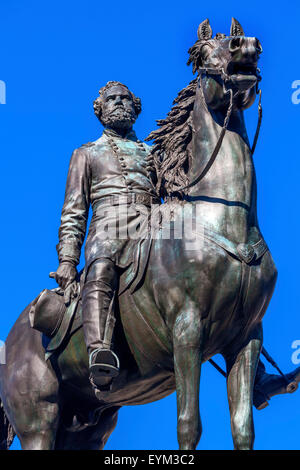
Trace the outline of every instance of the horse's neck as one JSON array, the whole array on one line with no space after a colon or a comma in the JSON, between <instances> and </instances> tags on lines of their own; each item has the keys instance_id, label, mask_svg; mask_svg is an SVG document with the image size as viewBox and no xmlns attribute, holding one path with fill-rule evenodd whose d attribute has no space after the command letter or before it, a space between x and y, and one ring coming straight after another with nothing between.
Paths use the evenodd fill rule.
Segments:
<instances>
[{"instance_id":1,"label":"horse's neck","mask_svg":"<svg viewBox=\"0 0 300 470\"><path fill-rule=\"evenodd\" d=\"M197 201L197 210L204 224L236 242L244 242L254 240L259 236L259 230L257 226L256 203L256 184L254 168L242 111L233 111L226 133L216 159L208 172L200 182L190 189L189 195L192 196L192 201ZM193 158L189 173L189 181L194 180L204 169L212 154L218 141L226 114L226 110L215 112L208 109L204 102L202 92L198 89L193 114L193 120L194 132L192 144L193 148Z\"/></svg>"}]
</instances>

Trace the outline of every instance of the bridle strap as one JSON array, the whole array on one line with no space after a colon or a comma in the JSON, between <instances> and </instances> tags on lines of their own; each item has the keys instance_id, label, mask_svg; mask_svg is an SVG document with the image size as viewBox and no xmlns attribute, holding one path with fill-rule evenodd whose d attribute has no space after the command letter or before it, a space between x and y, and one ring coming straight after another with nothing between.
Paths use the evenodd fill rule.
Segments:
<instances>
[{"instance_id":1,"label":"bridle strap","mask_svg":"<svg viewBox=\"0 0 300 470\"><path fill-rule=\"evenodd\" d=\"M230 80L230 76L227 74L226 73L223 68L217 69L200 67L198 70L200 78L203 74L206 75L219 75L224 82L229 82Z\"/></svg>"},{"instance_id":2,"label":"bridle strap","mask_svg":"<svg viewBox=\"0 0 300 470\"><path fill-rule=\"evenodd\" d=\"M212 154L203 170L197 178L187 185L172 191L172 193L179 192L192 187L198 183L207 173L210 169L214 162L218 154L222 144L226 131L230 117L232 112L233 104L233 94L232 89L225 89L225 93L230 93L230 100L223 126L217 143L214 149ZM202 75L200 72L199 79L199 84L203 94L202 81ZM203 98L204 100L204 93Z\"/></svg>"},{"instance_id":3,"label":"bridle strap","mask_svg":"<svg viewBox=\"0 0 300 470\"><path fill-rule=\"evenodd\" d=\"M252 146L251 150L251 154L253 155L255 150L258 139L261 126L262 118L262 109L261 100L262 90L260 89L256 91L259 95L258 112L258 121L255 135Z\"/></svg>"},{"instance_id":4,"label":"bridle strap","mask_svg":"<svg viewBox=\"0 0 300 470\"><path fill-rule=\"evenodd\" d=\"M201 89L203 95L203 99L205 99L204 96L202 84L202 74L216 75L220 75L223 80L223 84L224 92L230 94L230 100L227 112L221 132L217 143L212 154L203 170L197 178L187 185L183 187L177 189L171 192L171 194L177 193L190 188L194 186L199 183L208 172L213 164L218 154L222 144L228 125L229 120L232 112L233 106L233 98L239 93L237 92L233 97L233 92L231 88L226 89L224 83L230 79L223 69L215 69L199 68L199 85ZM258 121L255 135L251 151L252 156L255 150L259 135L262 119L262 113L261 98L262 90L257 88L256 93L259 94L258 113Z\"/></svg>"}]
</instances>

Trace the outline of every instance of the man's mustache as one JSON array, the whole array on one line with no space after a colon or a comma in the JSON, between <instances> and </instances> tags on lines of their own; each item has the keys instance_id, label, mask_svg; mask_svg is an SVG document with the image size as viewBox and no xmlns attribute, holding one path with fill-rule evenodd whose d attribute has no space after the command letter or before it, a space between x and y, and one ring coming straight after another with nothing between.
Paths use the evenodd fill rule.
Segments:
<instances>
[{"instance_id":1,"label":"man's mustache","mask_svg":"<svg viewBox=\"0 0 300 470\"><path fill-rule=\"evenodd\" d=\"M134 117L134 113L129 109L127 109L123 106L117 106L110 110L108 114L112 116L116 116L118 115L121 117L128 118L132 118Z\"/></svg>"},{"instance_id":2,"label":"man's mustache","mask_svg":"<svg viewBox=\"0 0 300 470\"><path fill-rule=\"evenodd\" d=\"M127 111L124 106L120 105L116 106L112 109L112 111L110 112L119 111L117 110Z\"/></svg>"}]
</instances>

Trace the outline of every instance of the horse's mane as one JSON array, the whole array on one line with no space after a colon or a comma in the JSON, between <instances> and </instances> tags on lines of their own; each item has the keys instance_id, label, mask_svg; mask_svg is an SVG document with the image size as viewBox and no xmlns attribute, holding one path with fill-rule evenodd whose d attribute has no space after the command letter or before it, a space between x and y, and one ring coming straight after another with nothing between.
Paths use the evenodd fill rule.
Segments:
<instances>
[{"instance_id":1,"label":"horse's mane","mask_svg":"<svg viewBox=\"0 0 300 470\"><path fill-rule=\"evenodd\" d=\"M165 119L157 120L158 129L150 133L146 140L154 140L154 144L151 153L152 160L156 169L157 179L157 192L163 196L175 191L179 188L188 184L187 172L192 155L191 149L192 131L192 114L195 98L197 80L195 79L190 82L188 86L181 90L174 101L173 106Z\"/></svg>"}]
</instances>

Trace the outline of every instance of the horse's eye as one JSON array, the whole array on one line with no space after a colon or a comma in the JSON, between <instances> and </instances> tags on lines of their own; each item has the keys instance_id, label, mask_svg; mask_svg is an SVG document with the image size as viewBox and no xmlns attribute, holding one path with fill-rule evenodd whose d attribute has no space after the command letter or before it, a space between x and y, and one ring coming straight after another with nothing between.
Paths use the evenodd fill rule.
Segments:
<instances>
[{"instance_id":1,"label":"horse's eye","mask_svg":"<svg viewBox=\"0 0 300 470\"><path fill-rule=\"evenodd\" d=\"M263 52L263 49L259 40L257 38L256 47L257 53L259 54Z\"/></svg>"},{"instance_id":2,"label":"horse's eye","mask_svg":"<svg viewBox=\"0 0 300 470\"><path fill-rule=\"evenodd\" d=\"M201 46L201 56L203 60L206 60L210 54L212 50L212 46L210 44L206 43Z\"/></svg>"},{"instance_id":3,"label":"horse's eye","mask_svg":"<svg viewBox=\"0 0 300 470\"><path fill-rule=\"evenodd\" d=\"M240 49L241 43L241 38L239 37L234 37L230 40L229 47L229 51L232 53Z\"/></svg>"}]
</instances>

